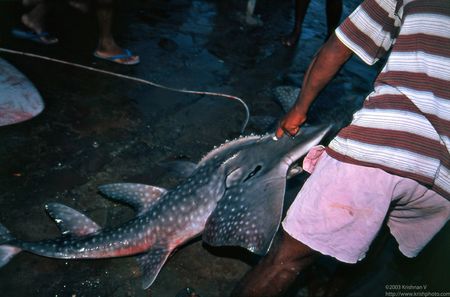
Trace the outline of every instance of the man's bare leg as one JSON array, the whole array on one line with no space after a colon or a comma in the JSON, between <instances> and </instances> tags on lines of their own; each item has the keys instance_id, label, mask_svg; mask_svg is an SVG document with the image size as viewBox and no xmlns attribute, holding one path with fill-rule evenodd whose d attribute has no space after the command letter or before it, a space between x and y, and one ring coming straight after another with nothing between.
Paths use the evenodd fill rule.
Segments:
<instances>
[{"instance_id":1,"label":"man's bare leg","mask_svg":"<svg viewBox=\"0 0 450 297\"><path fill-rule=\"evenodd\" d=\"M43 43L50 44L57 43L59 39L45 35L45 24L47 15L49 11L50 6L50 2L46 0L25 0L21 3L26 7L31 8L29 12L22 15L21 20L22 24L36 34L41 35L39 37Z\"/></svg>"},{"instance_id":2,"label":"man's bare leg","mask_svg":"<svg viewBox=\"0 0 450 297\"><path fill-rule=\"evenodd\" d=\"M21 20L24 25L28 28L39 34L43 32L44 30L45 18L48 11L48 9L46 1L40 1L35 3L34 7L29 12L22 15ZM30 5L27 2L27 6Z\"/></svg>"},{"instance_id":3,"label":"man's bare leg","mask_svg":"<svg viewBox=\"0 0 450 297\"><path fill-rule=\"evenodd\" d=\"M310 2L310 0L295 0L295 16L294 27L291 33L288 35L282 38L282 43L286 46L290 47L295 46L298 42L300 38L302 29L302 25Z\"/></svg>"},{"instance_id":4,"label":"man's bare leg","mask_svg":"<svg viewBox=\"0 0 450 297\"><path fill-rule=\"evenodd\" d=\"M230 295L234 297L275 296L282 296L290 288L301 272L313 262L317 253L307 246L293 238L282 230L280 235L267 255L252 269L247 273L234 289Z\"/></svg>"},{"instance_id":5,"label":"man's bare leg","mask_svg":"<svg viewBox=\"0 0 450 297\"><path fill-rule=\"evenodd\" d=\"M97 48L95 54L100 57L106 58L118 55L124 55L126 54L125 50L118 46L114 39L112 34L113 16L113 0L97 0L97 13L99 33L99 39ZM134 63L139 61L139 56L132 55L124 58L117 59L117 62L125 64Z\"/></svg>"}]
</instances>

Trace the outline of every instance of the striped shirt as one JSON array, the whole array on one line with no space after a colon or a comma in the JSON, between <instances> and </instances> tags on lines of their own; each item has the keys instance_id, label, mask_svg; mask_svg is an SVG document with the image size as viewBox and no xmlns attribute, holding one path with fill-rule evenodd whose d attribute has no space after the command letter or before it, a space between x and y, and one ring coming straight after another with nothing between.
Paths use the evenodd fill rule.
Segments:
<instances>
[{"instance_id":1,"label":"striped shirt","mask_svg":"<svg viewBox=\"0 0 450 297\"><path fill-rule=\"evenodd\" d=\"M375 80L373 92L368 95L361 110L355 113L351 124L339 132L329 145L327 152L338 160L360 165L380 168L390 173L416 180L450 200L450 0L365 0L336 30L336 34L340 40L367 64L372 65L389 52L385 66Z\"/></svg>"}]
</instances>

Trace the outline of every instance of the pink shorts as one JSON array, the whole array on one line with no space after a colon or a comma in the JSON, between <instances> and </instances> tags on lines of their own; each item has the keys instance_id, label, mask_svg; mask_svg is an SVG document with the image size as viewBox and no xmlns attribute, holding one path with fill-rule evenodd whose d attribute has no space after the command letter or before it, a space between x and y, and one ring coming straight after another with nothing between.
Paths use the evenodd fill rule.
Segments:
<instances>
[{"instance_id":1,"label":"pink shorts","mask_svg":"<svg viewBox=\"0 0 450 297\"><path fill-rule=\"evenodd\" d=\"M323 147L315 147L308 154L303 164L304 169L312 174L305 183L291 206L282 224L284 230L294 238L320 253L334 257L342 262L355 263L365 257L370 245L385 220L392 234L398 242L400 251L407 257L415 257L450 218L450 202L446 199L413 180L389 174L380 169L360 166L338 161L330 157L325 151Z\"/></svg>"}]
</instances>

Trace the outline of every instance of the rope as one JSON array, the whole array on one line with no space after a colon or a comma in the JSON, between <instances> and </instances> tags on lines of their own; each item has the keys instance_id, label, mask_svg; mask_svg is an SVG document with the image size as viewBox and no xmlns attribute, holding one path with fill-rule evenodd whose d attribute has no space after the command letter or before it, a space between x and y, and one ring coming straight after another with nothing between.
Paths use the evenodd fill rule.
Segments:
<instances>
[{"instance_id":1,"label":"rope","mask_svg":"<svg viewBox=\"0 0 450 297\"><path fill-rule=\"evenodd\" d=\"M183 89L169 87L143 79L117 73L96 68L79 64L35 54L31 53L13 50L0 47L0 52L2 52L36 58L49 61L67 65L76 67L87 70L109 75L138 82L156 87L175 92L191 94L204 95L211 96L222 97L238 101L242 104L245 110L246 116L244 123L241 129L241 134L243 133L248 123L250 115L249 109L247 105L244 100L236 96L220 93L203 91L199 91Z\"/></svg>"}]
</instances>

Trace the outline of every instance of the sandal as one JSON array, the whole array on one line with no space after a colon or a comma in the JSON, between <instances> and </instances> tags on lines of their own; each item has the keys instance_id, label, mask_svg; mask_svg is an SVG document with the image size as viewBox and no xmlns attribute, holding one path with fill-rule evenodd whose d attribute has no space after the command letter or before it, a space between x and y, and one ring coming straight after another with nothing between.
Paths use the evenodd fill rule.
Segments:
<instances>
[{"instance_id":1,"label":"sandal","mask_svg":"<svg viewBox=\"0 0 450 297\"><path fill-rule=\"evenodd\" d=\"M11 32L12 35L17 38L31 41L42 44L49 45L58 43L58 38L54 37L52 37L49 33L44 31L45 32L38 33L28 29L14 28Z\"/></svg>"},{"instance_id":2,"label":"sandal","mask_svg":"<svg viewBox=\"0 0 450 297\"><path fill-rule=\"evenodd\" d=\"M100 55L96 50L93 55L97 58L124 65L135 65L141 62L139 56L136 56L131 53L132 52L127 49L125 49L123 54L120 54L112 56L106 56ZM135 59L130 59L133 58Z\"/></svg>"}]
</instances>

